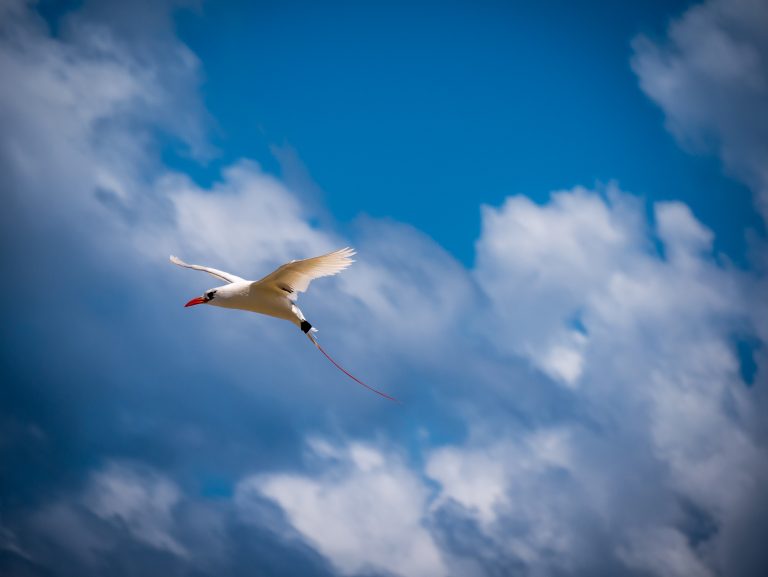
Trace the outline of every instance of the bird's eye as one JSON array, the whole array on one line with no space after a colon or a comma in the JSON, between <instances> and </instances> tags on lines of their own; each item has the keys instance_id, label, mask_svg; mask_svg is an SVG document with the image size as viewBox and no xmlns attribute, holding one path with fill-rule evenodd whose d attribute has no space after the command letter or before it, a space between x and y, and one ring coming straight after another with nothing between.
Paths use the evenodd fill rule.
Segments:
<instances>
[{"instance_id":1,"label":"bird's eye","mask_svg":"<svg viewBox=\"0 0 768 577\"><path fill-rule=\"evenodd\" d=\"M206 293L206 299L209 300L213 299L215 295L216 291L210 291Z\"/></svg>"}]
</instances>

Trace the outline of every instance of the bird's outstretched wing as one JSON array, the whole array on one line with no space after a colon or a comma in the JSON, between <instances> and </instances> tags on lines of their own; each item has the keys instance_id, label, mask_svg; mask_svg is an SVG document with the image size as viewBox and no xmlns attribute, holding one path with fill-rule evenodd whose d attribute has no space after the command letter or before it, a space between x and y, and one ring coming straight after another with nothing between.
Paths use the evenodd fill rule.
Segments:
<instances>
[{"instance_id":1,"label":"bird's outstretched wing","mask_svg":"<svg viewBox=\"0 0 768 577\"><path fill-rule=\"evenodd\" d=\"M351 258L355 253L354 249L348 247L320 256L299 260L295 260L281 266L265 277L252 284L266 288L273 289L287 295L292 300L296 300L297 293L306 291L311 281L316 278L334 275L344 270L354 262Z\"/></svg>"},{"instance_id":2,"label":"bird's outstretched wing","mask_svg":"<svg viewBox=\"0 0 768 577\"><path fill-rule=\"evenodd\" d=\"M228 283L242 282L246 282L246 280L237 276L214 268L191 264L187 264L176 256L170 256L170 261L179 266L195 270L203 271Z\"/></svg>"}]
</instances>

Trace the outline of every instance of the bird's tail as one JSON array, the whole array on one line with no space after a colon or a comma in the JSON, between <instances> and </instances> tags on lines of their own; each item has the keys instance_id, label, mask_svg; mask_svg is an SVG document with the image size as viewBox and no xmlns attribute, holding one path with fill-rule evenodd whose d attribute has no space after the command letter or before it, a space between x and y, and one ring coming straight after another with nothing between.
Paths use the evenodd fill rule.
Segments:
<instances>
[{"instance_id":1,"label":"bird's tail","mask_svg":"<svg viewBox=\"0 0 768 577\"><path fill-rule=\"evenodd\" d=\"M362 386L371 391L387 399L402 405L402 402L395 398L368 385L350 373L340 365L324 350L313 336L312 333L317 331L307 322L302 323L302 328L308 338L321 353L338 369L350 378ZM304 331L304 323L310 326Z\"/></svg>"}]
</instances>

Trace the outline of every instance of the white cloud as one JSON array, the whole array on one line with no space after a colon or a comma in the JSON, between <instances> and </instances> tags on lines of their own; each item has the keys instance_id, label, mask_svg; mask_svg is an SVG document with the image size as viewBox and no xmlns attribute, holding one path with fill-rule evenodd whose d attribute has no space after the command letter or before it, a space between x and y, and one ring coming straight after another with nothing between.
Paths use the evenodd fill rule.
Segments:
<instances>
[{"instance_id":1,"label":"white cloud","mask_svg":"<svg viewBox=\"0 0 768 577\"><path fill-rule=\"evenodd\" d=\"M542 430L520 434L516 437L505 431L500 440L495 442L474 444L469 442L464 448L448 447L436 450L430 456L425 468L426 474L440 484L441 491L435 504L436 508L448 500L453 500L475 514L485 526L490 527L501 515L514 517L517 513L528 514L524 509L529 506L538 507L517 490L539 475L555 469L567 467L570 460L568 432L564 430Z\"/></svg>"},{"instance_id":2,"label":"white cloud","mask_svg":"<svg viewBox=\"0 0 768 577\"><path fill-rule=\"evenodd\" d=\"M697 257L712 251L713 233L698 222L687 206L678 202L656 203L655 212L658 234L667 249L667 257L674 261L695 261Z\"/></svg>"},{"instance_id":3,"label":"white cloud","mask_svg":"<svg viewBox=\"0 0 768 577\"><path fill-rule=\"evenodd\" d=\"M584 359L581 350L587 340L584 335L576 331L572 331L562 336L570 342L563 344L557 344L553 346L538 360L542 369L551 377L562 382L571 387L575 387L583 369Z\"/></svg>"},{"instance_id":4,"label":"white cloud","mask_svg":"<svg viewBox=\"0 0 768 577\"><path fill-rule=\"evenodd\" d=\"M606 196L582 189L554 194L550 203L538 206L521 197L508 200L500 210L486 209L478 253L477 280L495 304L490 314L499 316L507 329L501 349L523 353L546 372L572 386L578 378L573 403L599 425L597 430L585 428L581 420L561 422L569 458L556 462L569 482L544 490L547 464L543 451L524 450L538 430L497 433L501 441L482 441L439 451L431 457L427 472L444 487L439 500L452 499L474 513L491 537L505 544L516 558L541 567L547 551L559 551L562 559L575 559L574 526L559 532L577 518L602 517L607 524L622 524L617 537L650 519L662 534L676 532L669 502L681 498L700 506L727 533L740 523L737 514L754 485L765 481L765 454L750 427L757 399L742 384L729 333L749 317L750 307L740 299L739 275L720 266L711 254L712 234L680 203L659 203L655 208L656 231L643 226L642 206L613 187ZM629 505L630 515L604 500L621 493L627 472L652 480L658 503L641 511ZM699 568L713 562L681 540L663 549L647 569L668 555ZM624 451L651 451L650 461L637 454L615 462L595 458L593 453L609 455L622 446ZM526 527L525 538L517 540L501 530L501 519ZM562 344L571 335L579 335L573 352ZM654 231L661 244L661 255L654 247ZM568 497L563 502L552 496L555 492ZM577 318L580 330L571 328ZM546 502L535 502L546 493ZM606 426L612 433L598 432Z\"/></svg>"},{"instance_id":5,"label":"white cloud","mask_svg":"<svg viewBox=\"0 0 768 577\"><path fill-rule=\"evenodd\" d=\"M427 465L426 474L440 483L442 487L441 498L454 500L477 514L482 522L489 523L496 519L496 508L506 500L506 493L508 478L505 462L496 451L490 448L461 454L455 448L446 448L433 453Z\"/></svg>"},{"instance_id":6,"label":"white cloud","mask_svg":"<svg viewBox=\"0 0 768 577\"><path fill-rule=\"evenodd\" d=\"M44 536L43 543L37 538L27 540L29 550L23 550L15 540L9 546L0 542L0 548L20 554L31 563L47 563L51 555L68 564L81 563L91 571L103 570L104 557L115 553L120 554L127 541L133 541L132 555L137 555L136 543L161 552L180 562L188 562L194 553L199 565L204 563L204 556L216 553L218 543L212 537L212 518L205 519L211 526L184 528L185 535L194 537L196 531L205 536L208 547L205 553L188 549L179 537L180 525L177 513L185 497L175 483L162 473L142 463L120 460L113 460L90 472L82 484L69 493L52 496L35 509L26 511L21 520L15 519L24 535Z\"/></svg>"},{"instance_id":7,"label":"white cloud","mask_svg":"<svg viewBox=\"0 0 768 577\"><path fill-rule=\"evenodd\" d=\"M657 41L641 36L635 39L632 65L639 78L641 87L664 111L667 126L683 146L697 151L712 150L718 154L728 172L746 184L751 190L764 220L768 220L768 34L768 4L761 0L708 0L691 7L669 25L666 37ZM758 235L750 234L747 238L754 244L751 256L755 269L762 272L761 278L751 278L743 296L754 304L752 330L764 341L768 340L768 301L761 296L768 291L765 273L768 268L768 249Z\"/></svg>"},{"instance_id":8,"label":"white cloud","mask_svg":"<svg viewBox=\"0 0 768 577\"><path fill-rule=\"evenodd\" d=\"M765 32L768 27L768 4L761 0L709 0L689 9L669 26L666 40L657 43L643 36L635 39L632 65L639 78L642 89L664 110L668 127L683 145L697 150L711 148L716 150L729 170L752 188L764 217L768 217L768 100L768 43Z\"/></svg>"},{"instance_id":9,"label":"white cloud","mask_svg":"<svg viewBox=\"0 0 768 577\"><path fill-rule=\"evenodd\" d=\"M653 527L643 531L637 531L633 533L630 544L619 549L619 554L628 566L642 570L654 575L662 575L672 577L710 577L716 574L708 568L692 553L686 542L686 537L673 529L662 527Z\"/></svg>"},{"instance_id":10,"label":"white cloud","mask_svg":"<svg viewBox=\"0 0 768 577\"><path fill-rule=\"evenodd\" d=\"M177 555L185 556L189 554L173 535L173 511L181 497L180 491L174 483L162 475L145 467L136 467L125 463L113 462L93 474L82 498L82 503L96 515L110 522L124 525L134 538L159 549L163 549Z\"/></svg>"},{"instance_id":11,"label":"white cloud","mask_svg":"<svg viewBox=\"0 0 768 577\"><path fill-rule=\"evenodd\" d=\"M504 338L496 340L500 348L529 357L544 371L570 385L574 384L581 372L583 361L581 354L585 338L567 324L577 320L588 297L600 289L630 251L644 241L635 210L630 207L634 201L611 186L607 194L616 206L610 205L598 195L582 188L554 193L550 205L540 206L521 196L509 198L500 209L483 207L482 234L477 243L476 280L493 304L494 324L502 326Z\"/></svg>"},{"instance_id":12,"label":"white cloud","mask_svg":"<svg viewBox=\"0 0 768 577\"><path fill-rule=\"evenodd\" d=\"M319 551L326 555L343 574L382 570L398 575L430 577L448 574L440 552L424 525L427 490L396 454L385 453L375 447L353 442L350 446L334 447L332 454L338 457L315 475L291 474L272 474L256 475L242 480L237 487L236 500L245 511L254 494L270 498L283 509L291 524ZM327 443L309 445L322 447L319 457L329 455Z\"/></svg>"},{"instance_id":13,"label":"white cloud","mask_svg":"<svg viewBox=\"0 0 768 577\"><path fill-rule=\"evenodd\" d=\"M5 150L16 163L13 168L36 167L38 162L45 161L50 169L39 175L23 172L28 188L32 189L38 178L64 185L54 177L72 171L82 176L114 171L104 184L119 182L126 188L133 184L141 169L148 169L148 129L176 126L183 117L191 131L185 141L189 147L201 147L201 119L186 119L186 110L178 107L179 95L171 93L169 84L157 82L157 75L184 78L185 88L194 88L197 82L197 62L185 46L173 37L158 38L158 53L162 53L163 71L154 68L150 58L138 59L131 47L106 25L74 15L62 21L59 38L50 35L45 21L30 10L26 2L7 0L0 30L0 71L5 81L0 89L0 112L4 122L3 141ZM66 200L70 202L88 192L93 183L90 178L67 188ZM55 200L58 196L47 189L46 200Z\"/></svg>"},{"instance_id":14,"label":"white cloud","mask_svg":"<svg viewBox=\"0 0 768 577\"><path fill-rule=\"evenodd\" d=\"M175 227L161 226L158 235L142 235L137 239L148 253L181 251L185 254L217 263L222 268L230 267L238 274L247 278L258 278L270 271L270 267L297 258L302 258L337 248L342 241L334 240L332 236L310 226L308 219L312 216L305 212L297 198L277 179L265 173L254 162L242 161L224 170L222 181L209 190L202 189L181 175L174 174L164 176L157 185L157 192L172 202Z\"/></svg>"}]
</instances>

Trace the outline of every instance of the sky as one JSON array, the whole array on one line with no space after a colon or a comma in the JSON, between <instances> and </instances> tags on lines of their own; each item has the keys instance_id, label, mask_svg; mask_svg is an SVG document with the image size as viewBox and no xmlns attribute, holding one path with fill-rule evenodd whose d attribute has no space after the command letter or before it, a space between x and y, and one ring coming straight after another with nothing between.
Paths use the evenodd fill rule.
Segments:
<instances>
[{"instance_id":1,"label":"sky","mask_svg":"<svg viewBox=\"0 0 768 577\"><path fill-rule=\"evenodd\" d=\"M760 0L705 0L701 2L459 2L361 3L0 0L0 256L5 302L0 332L0 573L14 576L171 575L483 577L507 576L758 576L768 567L768 426L768 298L768 4ZM169 254L255 280L287 261L345 246L357 248L356 264L337 277L315 281L299 303L328 351L353 373L404 401L397 406L361 388L333 368L290 323L251 314L182 304L218 283L209 276L170 265Z\"/></svg>"}]
</instances>

